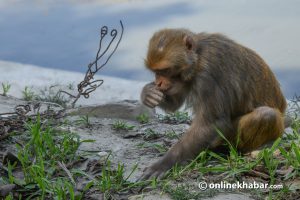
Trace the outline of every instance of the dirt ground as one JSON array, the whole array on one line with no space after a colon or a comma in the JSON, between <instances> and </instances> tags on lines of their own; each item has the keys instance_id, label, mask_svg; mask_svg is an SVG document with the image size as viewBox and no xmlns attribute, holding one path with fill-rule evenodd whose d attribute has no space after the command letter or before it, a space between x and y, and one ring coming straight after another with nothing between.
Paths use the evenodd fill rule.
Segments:
<instances>
[{"instance_id":1,"label":"dirt ground","mask_svg":"<svg viewBox=\"0 0 300 200\"><path fill-rule=\"evenodd\" d=\"M80 154L85 155L81 162L76 167L89 172L94 175L99 172L97 167L97 163L102 162L108 158L111 162L112 167L116 167L120 164L124 164L125 168L125 176L129 176L133 168L137 165L137 168L128 180L133 183L140 177L143 169L161 157L169 147L176 142L189 126L189 122L179 123L169 123L159 120L153 111L147 108L135 101L124 101L120 102L102 105L81 107L67 111L67 116L63 119L69 122L57 129L61 131L67 130L78 134L82 140L92 140L95 142L83 143L79 148ZM115 198L132 200L141 199L149 200L152 199L172 199L167 193L163 193L159 190L144 190L142 193L137 191L121 195ZM202 199L210 199L219 200L227 199L235 200L242 199L249 200L254 199L249 193L235 192L205 191ZM12 111L16 105L26 103L17 99L0 96L0 113ZM188 177L184 177L178 182L174 182L174 185L179 184L187 185L193 191L200 191L198 187L199 180L195 177L192 176ZM14 143L0 142L0 152L10 151L14 151ZM149 122L143 125L135 118L139 115L147 112L149 117ZM119 130L113 127L118 122L122 122L132 127L127 130ZM88 199L101 199L97 192L90 192ZM81 123L82 116L89 116L88 123ZM86 180L81 180L78 185L78 191L83 186ZM217 180L217 176L212 179Z\"/></svg>"}]
</instances>

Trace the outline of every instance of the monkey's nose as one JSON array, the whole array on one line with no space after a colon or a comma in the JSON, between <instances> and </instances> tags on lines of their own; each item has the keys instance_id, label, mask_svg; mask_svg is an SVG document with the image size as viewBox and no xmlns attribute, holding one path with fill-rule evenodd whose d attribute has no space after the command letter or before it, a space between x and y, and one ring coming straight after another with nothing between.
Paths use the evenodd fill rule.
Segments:
<instances>
[{"instance_id":1,"label":"monkey's nose","mask_svg":"<svg viewBox=\"0 0 300 200\"><path fill-rule=\"evenodd\" d=\"M162 81L156 81L155 83L158 88L161 88L162 86Z\"/></svg>"}]
</instances>

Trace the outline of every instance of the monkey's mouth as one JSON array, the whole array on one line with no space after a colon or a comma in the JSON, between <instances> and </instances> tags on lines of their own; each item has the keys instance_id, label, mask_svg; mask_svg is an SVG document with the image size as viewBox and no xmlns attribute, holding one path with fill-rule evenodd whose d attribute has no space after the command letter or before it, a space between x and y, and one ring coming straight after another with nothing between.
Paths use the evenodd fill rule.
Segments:
<instances>
[{"instance_id":1,"label":"monkey's mouth","mask_svg":"<svg viewBox=\"0 0 300 200\"><path fill-rule=\"evenodd\" d=\"M172 87L170 87L168 88L163 91L162 92L167 95L173 95L177 93L178 91L177 92L176 88Z\"/></svg>"}]
</instances>

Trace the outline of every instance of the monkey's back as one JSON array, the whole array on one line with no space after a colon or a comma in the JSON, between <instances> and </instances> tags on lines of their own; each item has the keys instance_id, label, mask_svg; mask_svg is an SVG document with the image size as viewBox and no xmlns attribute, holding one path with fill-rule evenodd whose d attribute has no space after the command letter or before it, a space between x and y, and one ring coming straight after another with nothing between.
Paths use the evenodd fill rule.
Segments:
<instances>
[{"instance_id":1,"label":"monkey's back","mask_svg":"<svg viewBox=\"0 0 300 200\"><path fill-rule=\"evenodd\" d=\"M199 59L200 65L205 67L200 70L212 77L223 93L232 106L231 111L235 113L246 113L260 106L267 106L279 109L283 113L286 107L286 101L280 89L279 84L269 67L259 55L252 50L239 44L223 35L219 34L210 34L202 33L198 35L197 50L203 59Z\"/></svg>"}]
</instances>

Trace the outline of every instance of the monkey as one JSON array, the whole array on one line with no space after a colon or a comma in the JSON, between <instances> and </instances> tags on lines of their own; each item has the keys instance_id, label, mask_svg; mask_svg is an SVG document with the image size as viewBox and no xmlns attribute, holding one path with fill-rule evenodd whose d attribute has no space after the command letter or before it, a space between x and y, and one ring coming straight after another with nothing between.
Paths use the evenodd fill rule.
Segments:
<instances>
[{"instance_id":1,"label":"monkey","mask_svg":"<svg viewBox=\"0 0 300 200\"><path fill-rule=\"evenodd\" d=\"M238 150L243 153L249 152L275 140L282 135L285 127L284 122L284 115L287 104L274 74L264 60L254 51L219 33L194 33L186 29L162 29L154 34L150 40L145 61L145 67L154 73L155 80L145 85L141 93L141 102L151 108L159 107L168 112L174 112L184 104L193 111L193 119L189 128L177 142L167 152L163 157L150 166L145 168L140 179L145 180L151 178L162 178L166 172L176 164L181 164L196 157L202 151L208 149L214 150L224 145L224 139L220 136L220 132L231 143L236 145Z\"/></svg>"}]
</instances>

